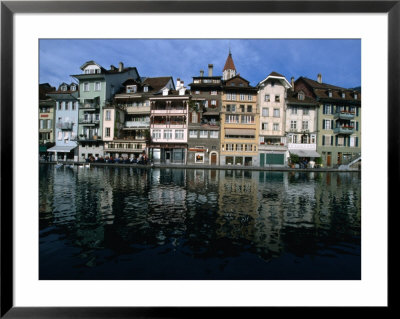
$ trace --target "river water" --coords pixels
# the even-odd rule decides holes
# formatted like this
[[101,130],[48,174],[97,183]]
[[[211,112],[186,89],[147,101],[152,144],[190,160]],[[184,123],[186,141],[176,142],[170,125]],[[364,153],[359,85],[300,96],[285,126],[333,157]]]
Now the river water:
[[39,280],[85,279],[106,280],[214,280],[361,280],[361,174],[357,172],[282,172],[237,170],[173,169],[126,167],[57,168],[52,165],[39,165]]

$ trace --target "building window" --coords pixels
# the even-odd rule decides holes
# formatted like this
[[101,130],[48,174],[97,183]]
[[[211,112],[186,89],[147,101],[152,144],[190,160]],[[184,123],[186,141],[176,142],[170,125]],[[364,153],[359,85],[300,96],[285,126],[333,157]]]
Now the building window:
[[225,122],[228,123],[239,123],[239,116],[237,115],[227,115],[225,118]]
[[70,91],[76,91],[76,86],[75,85],[71,85],[70,89],[72,90]]
[[208,132],[204,130],[201,130],[200,133],[200,138],[208,138]]
[[204,163],[204,153],[195,153],[195,163]]
[[88,81],[87,83],[86,81],[83,85],[83,89],[86,93],[87,92],[90,90],[89,85]]
[[95,91],[100,91],[101,89],[101,82],[95,82]]
[[309,109],[308,108],[304,108],[303,111],[303,115],[309,115]]
[[252,112],[252,105],[247,105],[247,112]]
[[279,129],[279,123],[274,123],[273,126],[273,131],[278,131]]
[[328,130],[330,130],[332,128],[331,123],[333,121],[326,119],[324,120],[323,121],[323,129]]
[[253,97],[251,94],[248,94],[248,98],[247,96],[248,101],[252,101]]
[[172,130],[164,130],[164,139],[172,139]]
[[67,87],[68,86],[64,85],[61,87],[61,91],[67,91]]
[[197,112],[193,111],[192,114],[192,123],[198,123],[198,117]]
[[252,145],[250,144],[245,144],[245,149],[243,149],[247,152],[251,152],[252,150]]
[[276,117],[280,117],[280,110],[278,109],[274,109],[273,112],[273,116]]
[[296,105],[295,107],[292,107],[291,110],[291,114],[297,114],[298,107],[297,109]]
[[269,109],[267,108],[262,108],[262,116],[264,117],[268,117],[269,111],[268,113]]
[[215,100],[211,100],[211,104],[212,106],[216,106],[217,105],[217,101]]
[[189,133],[189,137],[192,138],[197,138],[198,136],[198,134],[196,130],[190,130]]
[[266,123],[262,123],[262,127],[261,125],[262,130],[268,130],[268,123],[264,122]]
[[254,116],[252,115],[242,115],[241,118],[241,123],[244,124],[254,124]]
[[275,102],[280,102],[280,95],[275,95]]
[[65,110],[66,109],[66,105],[65,107],[66,103],[65,102],[61,102],[61,110]]
[[297,129],[297,121],[291,121],[290,128],[294,130]]
[[245,94],[240,94],[240,101],[244,101],[245,99]]
[[217,91],[211,91],[210,94],[213,95],[217,95]]
[[208,132],[210,133],[210,138],[218,138],[219,132],[217,131],[212,131]]
[[175,139],[179,140],[183,140],[184,138],[184,130],[176,130],[175,133]]
[[160,139],[161,137],[161,130],[153,130],[152,134],[152,138],[155,139]]
[[196,90],[198,91],[195,91],[195,94],[198,95],[200,94],[200,91]]
[[298,100],[304,100],[304,93],[300,92],[298,94]]
[[270,102],[270,95],[269,94],[265,94],[264,101],[266,102]]
[[110,110],[106,110],[106,120],[109,120],[107,121],[111,120],[111,111]]
[[148,92],[148,86],[144,86],[143,91],[144,92]]
[[126,86],[126,93],[136,93],[137,91],[137,85],[130,85]]
[[332,95],[332,92],[330,91],[329,90],[328,95],[331,99]]
[[226,150],[229,151],[233,151],[234,149],[234,144],[226,144]]
[[323,110],[323,114],[332,114],[332,105],[329,104],[325,104]]
[[309,122],[307,121],[303,121],[302,124],[302,129],[304,130],[308,130],[309,128],[309,124],[308,126]]
[[228,104],[226,107],[226,111],[229,112],[235,112],[236,110],[236,105],[234,104]]

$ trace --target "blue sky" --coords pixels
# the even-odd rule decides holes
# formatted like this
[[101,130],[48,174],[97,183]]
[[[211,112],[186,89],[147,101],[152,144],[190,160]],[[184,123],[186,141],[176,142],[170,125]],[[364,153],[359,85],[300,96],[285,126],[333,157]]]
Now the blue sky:
[[177,78],[183,79],[186,85],[192,82],[192,76],[198,76],[202,69],[207,76],[209,63],[214,65],[213,75],[222,75],[223,68],[230,49],[238,73],[249,81],[251,85],[255,85],[273,71],[277,72],[285,76],[289,82],[291,77],[297,78],[303,76],[316,80],[318,72],[322,74],[323,82],[347,88],[361,86],[361,40],[341,39],[289,39],[271,40],[257,39],[253,40],[243,39],[203,39],[199,40],[173,39],[147,39],[143,40],[115,39],[104,40],[100,39],[42,39],[40,43],[39,51],[40,66],[39,83],[49,83],[56,87],[63,82],[69,83],[74,81],[70,75],[81,73],[80,66],[88,61],[93,60],[108,70],[111,64],[118,67],[119,62],[123,62],[125,67],[137,67],[140,75],[149,77],[166,76],[172,76],[175,83]]

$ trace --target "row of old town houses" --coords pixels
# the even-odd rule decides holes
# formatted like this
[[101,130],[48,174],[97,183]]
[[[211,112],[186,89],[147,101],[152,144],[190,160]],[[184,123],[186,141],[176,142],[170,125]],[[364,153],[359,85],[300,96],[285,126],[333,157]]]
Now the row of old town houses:
[[170,164],[237,165],[267,167],[281,167],[316,164],[325,167],[336,167],[359,161],[361,157],[361,90],[348,89],[324,83],[319,73],[316,80],[300,77],[295,82],[293,76],[290,82],[281,74],[272,72],[254,87],[236,71],[230,51],[221,76],[213,75],[213,65],[209,63],[207,76],[202,70],[198,76],[194,76],[189,91],[178,77],[175,85],[172,77],[141,77],[136,67],[112,66],[107,70],[92,60],[81,66],[82,74],[72,75],[80,83],[63,83],[56,89],[47,83],[39,85],[39,154],[41,159],[82,162],[90,158],[137,158],[145,154],[153,163]]

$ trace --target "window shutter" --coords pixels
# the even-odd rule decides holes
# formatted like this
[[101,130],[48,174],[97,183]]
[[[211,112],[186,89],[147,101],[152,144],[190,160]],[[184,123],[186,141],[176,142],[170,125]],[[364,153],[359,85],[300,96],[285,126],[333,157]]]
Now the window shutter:
[[331,127],[332,131],[334,127],[334,122],[335,121],[331,120]]
[[324,119],[322,123],[323,129],[325,129],[325,121]]
[[356,131],[358,131],[359,130],[358,125],[358,121],[356,121]]
[[323,135],[322,138],[322,145],[325,145],[325,135]]
[[338,144],[338,137],[336,134],[335,141],[335,146],[339,145]]
[[331,145],[333,145],[333,136],[331,136]]
[[358,147],[358,137],[355,137],[355,146]]
[[359,107],[356,107],[356,116],[359,116]]

